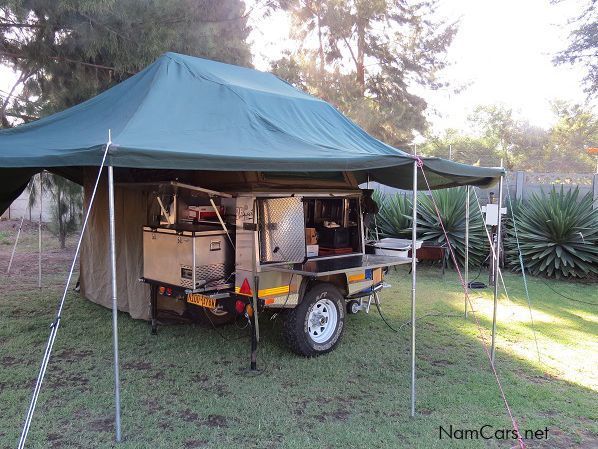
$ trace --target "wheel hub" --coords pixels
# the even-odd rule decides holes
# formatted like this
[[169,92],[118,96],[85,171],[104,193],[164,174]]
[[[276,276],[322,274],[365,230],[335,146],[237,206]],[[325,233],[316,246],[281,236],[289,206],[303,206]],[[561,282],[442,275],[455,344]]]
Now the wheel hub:
[[324,298],[315,303],[309,313],[307,322],[308,324],[308,334],[313,341],[317,343],[322,343],[327,341],[333,334],[336,328],[338,320],[338,313],[336,307],[331,300]]

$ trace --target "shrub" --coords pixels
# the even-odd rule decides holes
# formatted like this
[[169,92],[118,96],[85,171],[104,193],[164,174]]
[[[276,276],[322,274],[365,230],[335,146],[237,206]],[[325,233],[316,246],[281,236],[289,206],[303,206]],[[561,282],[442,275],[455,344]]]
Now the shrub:
[[[523,261],[526,269],[532,274],[561,278],[572,277],[583,278],[598,274],[598,210],[593,209],[593,201],[591,193],[587,194],[580,199],[578,187],[564,192],[562,185],[560,191],[553,187],[549,193],[534,194],[526,202],[513,204],[513,212],[515,217]],[[520,271],[519,255],[512,222],[507,228],[507,237],[505,241],[505,252],[508,261],[516,271]]]
[[412,203],[410,198],[406,195],[398,193],[386,195],[376,190],[372,198],[379,204],[379,212],[376,218],[375,224],[376,224],[381,237],[392,237],[405,238],[409,237],[411,232],[412,212]]
[[[461,187],[457,188],[432,191],[432,195],[438,207],[441,218],[454,251],[459,265],[463,266],[465,257],[465,230],[466,188]],[[470,196],[469,255],[469,266],[480,266],[489,252],[489,247],[482,217],[478,207],[473,192]],[[418,197],[419,204],[418,209],[418,234],[422,240],[434,242],[440,244],[446,244],[446,239],[435,209],[431,196],[422,193]],[[451,264],[453,262],[448,250],[445,255]]]
[[[457,258],[460,265],[464,265],[465,245],[465,211],[466,191],[464,187],[434,191],[433,195],[438,205],[440,213]],[[384,195],[376,191],[374,198],[379,204],[380,210],[376,220],[381,237],[392,237],[409,238],[411,234],[411,228],[412,202],[409,194]],[[418,194],[418,239],[444,244],[446,240],[431,199],[428,195],[422,193]],[[481,264],[489,252],[483,221],[473,193],[470,197],[470,266],[477,266]],[[448,250],[445,257],[452,263]]]

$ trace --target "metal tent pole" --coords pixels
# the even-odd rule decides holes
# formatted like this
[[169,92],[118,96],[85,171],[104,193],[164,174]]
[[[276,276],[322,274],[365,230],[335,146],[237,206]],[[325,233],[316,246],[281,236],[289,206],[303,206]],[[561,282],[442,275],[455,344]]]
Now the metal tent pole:
[[43,169],[39,175],[39,182],[40,208],[39,212],[38,233],[38,287],[41,288],[42,286],[42,222],[43,200]]
[[496,241],[494,247],[494,301],[493,310],[492,329],[491,352],[492,363],[494,364],[495,358],[496,323],[497,321],[497,310],[499,290],[499,281],[498,283],[500,268],[500,248],[502,223],[501,214],[503,190],[503,175],[501,175],[499,183],[498,204],[498,222],[496,230]]
[[18,230],[14,245],[11,254],[6,274],[10,274],[10,272],[13,261],[18,243],[20,236],[24,220],[24,215],[21,219]]
[[61,316],[75,267],[81,247],[84,234],[86,230],[92,207],[94,203],[98,187],[108,150],[109,144],[107,144],[103,156],[98,173],[85,215],[81,229],[81,231],[61,299],[56,312],[55,318],[50,327],[50,333],[36,382],[23,426],[18,445],[18,449],[24,449],[26,441],[38,398],[54,344],[61,321]]
[[114,186],[113,166],[109,164],[108,169],[109,203],[110,241],[110,254],[112,286],[112,314],[113,336],[114,363],[115,399],[115,424],[116,436],[115,438],[117,442],[121,442],[120,394],[119,367],[118,345],[117,308],[116,259],[115,228]]
[[411,312],[411,413],[411,417],[415,417],[416,387],[415,364],[415,339],[416,335],[415,331],[416,319],[416,282],[417,278],[416,253],[417,223],[417,192],[418,186],[417,182],[418,170],[418,163],[416,160],[413,165],[413,190],[412,213],[412,241],[411,245],[412,249],[412,277]]
[[465,291],[464,304],[464,315],[466,319],[468,316],[468,305],[469,283],[469,243],[470,221],[470,187],[468,184],[466,187],[465,224],[465,250],[464,273],[464,287]]

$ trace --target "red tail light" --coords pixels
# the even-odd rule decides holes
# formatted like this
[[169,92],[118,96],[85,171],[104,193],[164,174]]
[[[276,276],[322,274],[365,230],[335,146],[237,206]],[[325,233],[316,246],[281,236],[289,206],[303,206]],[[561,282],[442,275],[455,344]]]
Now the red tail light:
[[245,308],[245,304],[243,301],[239,300],[238,299],[235,303],[235,309],[238,314],[242,314],[244,312]]

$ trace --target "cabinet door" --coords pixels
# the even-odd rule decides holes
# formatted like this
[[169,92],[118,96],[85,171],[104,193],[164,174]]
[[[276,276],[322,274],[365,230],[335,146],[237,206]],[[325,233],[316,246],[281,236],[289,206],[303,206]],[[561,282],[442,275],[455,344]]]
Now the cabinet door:
[[304,210],[301,197],[286,197],[279,198],[258,199],[260,258],[260,263],[277,262],[303,262],[306,256]]

